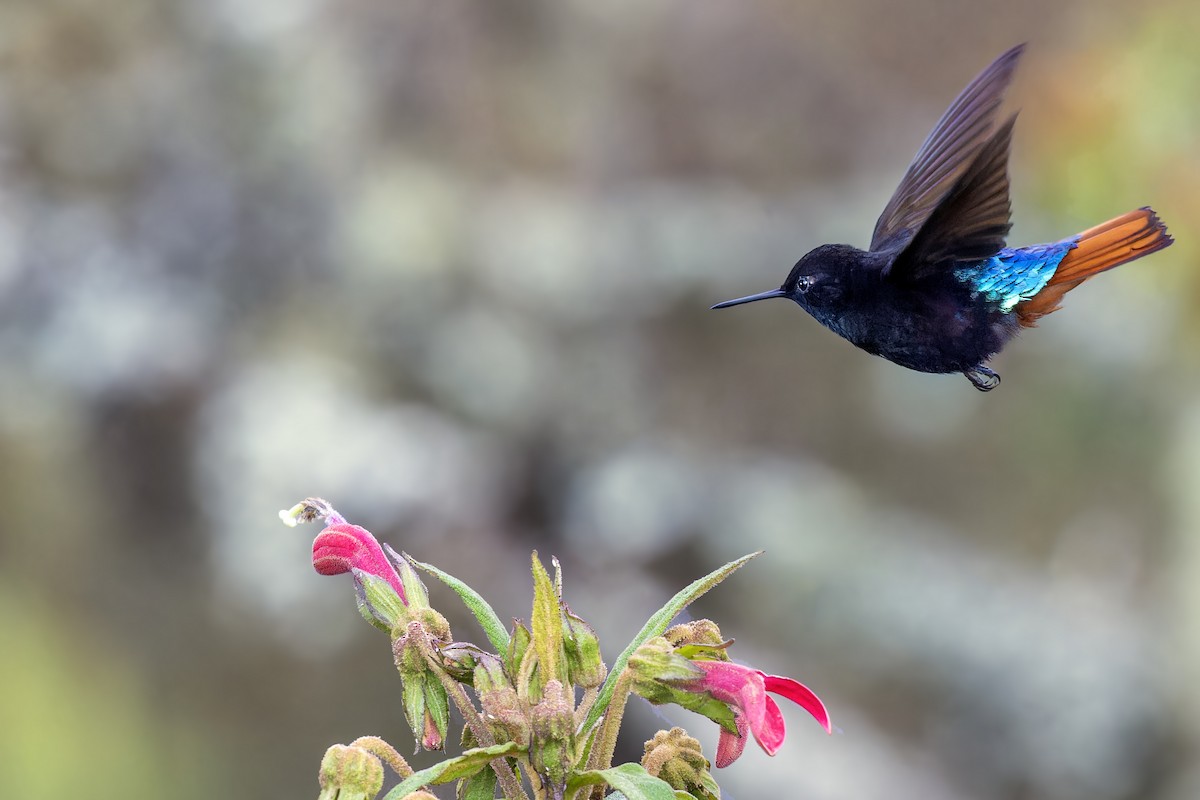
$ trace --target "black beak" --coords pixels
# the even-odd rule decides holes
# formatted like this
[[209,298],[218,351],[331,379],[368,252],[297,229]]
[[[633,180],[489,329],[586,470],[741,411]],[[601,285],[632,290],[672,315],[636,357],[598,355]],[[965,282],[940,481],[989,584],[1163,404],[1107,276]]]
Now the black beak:
[[775,289],[718,303],[712,306],[711,309],[719,309],[762,300],[774,298],[786,297],[787,293],[782,289]]

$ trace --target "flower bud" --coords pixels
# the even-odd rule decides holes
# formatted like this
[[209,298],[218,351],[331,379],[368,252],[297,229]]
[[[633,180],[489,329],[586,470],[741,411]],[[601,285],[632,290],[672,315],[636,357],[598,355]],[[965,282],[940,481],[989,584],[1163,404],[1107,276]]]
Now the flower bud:
[[402,680],[402,690],[405,714],[415,739],[427,750],[440,749],[444,743],[449,720],[449,703],[447,693],[438,676],[432,671],[426,658],[426,653],[431,646],[423,625],[416,620],[408,624],[404,634],[393,641],[393,652],[396,665]]
[[531,730],[530,723],[515,689],[505,672],[498,658],[489,654],[482,654],[473,677],[475,691],[479,698],[484,722],[499,743],[511,741],[528,746]]
[[407,626],[404,633],[394,639],[392,644],[394,660],[403,680],[408,680],[424,673],[428,668],[424,653],[424,648],[426,644],[424,629],[420,622],[412,621]]
[[532,643],[532,631],[519,620],[514,620],[513,628],[505,658],[505,667],[508,673],[512,678],[518,691],[518,695],[524,699],[540,697],[541,691],[541,682],[536,670],[529,675],[527,683],[523,686],[518,683],[522,674],[522,665]]
[[471,685],[473,681],[473,675],[479,658],[487,654],[475,645],[465,642],[452,642],[448,645],[436,646],[436,650],[447,673],[457,681],[466,685]]
[[532,639],[532,633],[525,624],[519,620],[514,619],[508,649],[505,655],[505,665],[509,672],[514,675],[518,673],[522,661]]
[[322,575],[342,574],[356,568],[381,578],[389,583],[402,603],[406,602],[405,590],[399,576],[378,542],[370,532],[360,526],[344,522],[328,525],[319,533],[313,543],[312,561],[315,570]]
[[439,800],[436,796],[425,790],[419,790],[404,796],[403,800]]
[[365,749],[356,746],[334,745],[327,750],[322,760],[319,773],[320,800],[368,800],[375,797],[382,788],[384,776],[383,766],[379,758]]
[[652,740],[645,743],[642,764],[648,773],[663,780],[673,788],[687,793],[702,800],[717,800],[720,796],[719,788],[709,771],[710,764],[703,754],[699,742],[678,726],[668,731],[659,731]]
[[555,789],[555,796],[561,796],[568,775],[573,765],[574,753],[574,721],[572,703],[567,700],[563,686],[558,680],[550,680],[545,684],[542,701],[533,708],[531,713],[532,739],[529,752],[531,766]]
[[703,676],[703,671],[688,660],[676,652],[676,648],[665,637],[652,637],[644,643],[630,656],[627,667],[633,675],[635,683],[679,683],[693,681]]
[[597,636],[593,628],[580,618],[564,607],[564,647],[567,661],[568,675],[573,683],[585,688],[599,687],[604,681],[607,674],[607,669],[602,659]]
[[451,638],[451,629],[446,618],[434,609],[417,607],[412,610],[413,619],[420,622],[427,641],[432,645],[449,642]]
[[673,626],[665,632],[664,637],[675,646],[694,645],[723,646],[725,642],[716,623],[707,619],[699,619]]

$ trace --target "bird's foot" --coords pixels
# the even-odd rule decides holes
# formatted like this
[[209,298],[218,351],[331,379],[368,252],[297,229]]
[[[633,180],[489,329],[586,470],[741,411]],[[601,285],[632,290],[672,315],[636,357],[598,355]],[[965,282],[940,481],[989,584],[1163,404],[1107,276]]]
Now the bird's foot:
[[963,372],[976,389],[982,392],[988,392],[995,388],[1000,384],[1001,380],[1000,376],[992,370],[982,365],[978,365]]

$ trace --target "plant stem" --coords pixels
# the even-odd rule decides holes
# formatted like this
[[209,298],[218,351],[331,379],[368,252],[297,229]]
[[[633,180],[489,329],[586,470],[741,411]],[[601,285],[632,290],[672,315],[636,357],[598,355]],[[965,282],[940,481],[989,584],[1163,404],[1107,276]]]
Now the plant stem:
[[632,677],[627,668],[622,673],[615,684],[613,694],[594,741],[588,761],[588,769],[601,770],[609,768],[615,752],[617,736],[619,732],[631,687]]
[[577,733],[598,696],[599,692],[599,687],[593,687],[585,690],[579,704],[574,713],[574,721]]
[[[423,651],[428,666],[438,678],[462,715],[467,726],[482,746],[490,746],[496,743],[490,731],[483,722],[462,686],[442,669],[430,647],[426,644]],[[529,800],[529,796],[524,790],[508,762],[503,758],[497,758],[491,762],[491,766],[496,773],[498,781],[507,800]]]
[[378,757],[385,763],[402,779],[409,777],[413,774],[413,770],[396,749],[380,737],[372,736],[363,736],[353,741],[350,745],[363,748]]
[[546,800],[547,796],[545,788],[545,784],[540,774],[534,770],[527,756],[522,755],[519,759],[529,780],[535,800]]

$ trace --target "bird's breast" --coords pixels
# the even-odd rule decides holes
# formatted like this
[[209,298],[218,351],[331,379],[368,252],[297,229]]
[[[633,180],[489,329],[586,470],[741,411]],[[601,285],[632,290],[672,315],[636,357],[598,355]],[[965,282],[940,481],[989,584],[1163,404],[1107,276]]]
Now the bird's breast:
[[878,292],[851,298],[844,312],[834,315],[814,315],[828,328],[862,349],[914,370],[936,373],[960,372],[983,362],[1000,350],[1015,331],[1014,315],[1003,312],[980,292],[955,281],[901,292],[885,287]]

